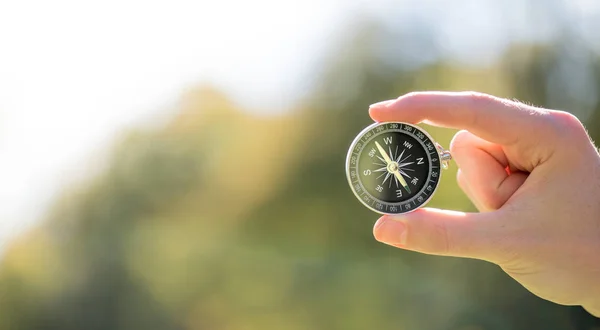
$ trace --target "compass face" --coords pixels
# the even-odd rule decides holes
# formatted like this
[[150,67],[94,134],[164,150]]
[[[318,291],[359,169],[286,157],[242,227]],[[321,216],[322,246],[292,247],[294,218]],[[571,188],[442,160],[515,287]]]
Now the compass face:
[[389,122],[373,124],[362,131],[355,139],[349,149],[346,164],[346,172],[350,186],[357,198],[366,206],[376,212],[384,214],[396,214],[410,212],[424,205],[432,196],[439,183],[440,175],[440,157],[436,146],[427,133],[418,127],[404,123]]

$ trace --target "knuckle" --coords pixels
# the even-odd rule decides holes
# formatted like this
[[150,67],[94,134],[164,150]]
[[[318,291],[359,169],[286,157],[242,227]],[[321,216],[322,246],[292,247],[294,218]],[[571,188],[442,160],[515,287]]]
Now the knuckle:
[[485,93],[474,91],[465,91],[460,94],[462,94],[469,99],[474,102],[478,102],[483,101],[488,102],[495,99],[495,97]]
[[574,115],[568,112],[562,111],[552,111],[549,116],[555,126],[560,132],[564,132],[566,130],[570,132],[574,132],[585,133],[585,129],[583,125],[579,119]]
[[[487,108],[494,99],[491,95],[473,91],[468,91],[462,93],[466,103],[470,103],[470,107],[477,108]],[[480,116],[478,112],[473,111],[468,113],[470,118],[464,118],[467,123],[472,127],[477,127],[480,120],[479,117]]]
[[417,91],[414,91],[407,93],[399,97],[398,98],[398,99],[402,99],[402,101],[407,103],[414,104],[418,104],[426,100],[429,96],[425,93]]
[[[486,109],[496,108],[499,106],[508,106],[511,104],[506,100],[502,99],[489,94],[473,91],[466,91],[461,93],[464,101],[469,107],[474,108],[488,108]],[[482,113],[478,111],[469,112],[469,118],[464,118],[464,121],[468,123],[472,127],[478,127],[481,120]]]
[[582,124],[581,123],[577,117],[569,112],[555,110],[551,112],[551,115],[554,119],[559,121],[564,124],[576,126],[580,126]]
[[500,100],[494,96],[480,92],[472,91],[461,92],[466,102],[471,103],[472,106],[477,107],[487,107],[493,104],[497,104]]
[[578,144],[591,141],[591,140],[586,129],[580,120],[573,114],[563,111],[551,111],[548,115],[552,129],[555,142],[562,145],[571,145],[573,142]]

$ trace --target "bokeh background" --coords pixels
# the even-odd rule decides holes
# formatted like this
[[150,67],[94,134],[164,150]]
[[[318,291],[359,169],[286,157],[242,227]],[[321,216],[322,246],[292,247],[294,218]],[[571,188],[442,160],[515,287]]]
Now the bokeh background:
[[[577,307],[558,306],[535,297],[493,265],[481,261],[420,255],[376,243],[370,230],[378,216],[362,206],[347,187],[343,158],[352,139],[369,121],[367,105],[415,90],[476,90],[545,107],[570,111],[585,122],[593,138],[600,138],[600,3],[594,0],[326,1],[61,1],[0,1],[0,330],[9,329],[266,329],[600,329],[599,322]],[[431,206],[466,211],[476,211],[455,183],[456,165],[445,173]],[[447,146],[455,131],[428,127],[435,139]]]

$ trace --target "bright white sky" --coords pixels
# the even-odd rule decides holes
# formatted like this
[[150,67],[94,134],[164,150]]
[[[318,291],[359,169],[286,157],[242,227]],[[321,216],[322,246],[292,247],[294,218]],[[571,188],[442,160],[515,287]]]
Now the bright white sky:
[[114,138],[120,130],[169,106],[187,88],[199,82],[209,81],[223,88],[253,107],[265,106],[275,111],[286,104],[285,98],[292,96],[304,71],[316,61],[318,50],[340,24],[344,13],[339,3],[305,0],[292,3],[281,1],[256,0],[252,1],[155,1],[139,0],[67,1],[17,1],[4,3],[0,0],[0,247],[4,237],[15,233],[42,215],[53,195],[60,186],[89,170],[90,164],[86,160]]
[[[450,54],[471,55],[482,58],[497,51],[508,40],[497,29],[505,23],[506,16],[493,16],[494,1],[461,1],[460,11],[449,11],[448,6],[457,6],[457,2],[421,0],[399,2],[388,0],[357,1],[331,0],[272,1],[268,0],[160,1],[136,0],[70,1],[0,0],[0,249],[6,239],[41,217],[54,193],[67,182],[86,173],[90,169],[89,159],[112,140],[125,127],[166,109],[187,88],[199,82],[212,82],[248,106],[276,111],[289,105],[311,78],[310,68],[316,65],[342,31],[343,23],[360,15],[370,14],[393,24],[414,19],[417,11],[425,19],[434,19]],[[511,14],[509,22],[516,29],[529,26],[518,7],[519,1],[514,1],[513,6],[503,12]],[[597,6],[594,1],[573,2],[575,14]],[[476,53],[482,49],[488,53]]]

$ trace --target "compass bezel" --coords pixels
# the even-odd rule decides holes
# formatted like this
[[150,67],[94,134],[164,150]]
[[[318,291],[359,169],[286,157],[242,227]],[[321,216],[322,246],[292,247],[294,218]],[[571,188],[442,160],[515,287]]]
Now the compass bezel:
[[[431,136],[431,135],[422,128],[412,124],[403,122],[376,122],[366,127],[355,137],[350,146],[347,153],[345,167],[347,180],[351,190],[357,199],[365,206],[376,213],[389,215],[410,213],[426,205],[434,195],[438,188],[441,180],[443,156],[438,147],[439,145]],[[428,185],[425,185],[409,199],[401,202],[393,203],[384,201],[374,196],[364,187],[358,171],[358,164],[354,165],[351,163],[353,155],[357,164],[365,145],[377,136],[390,131],[397,132],[411,136],[417,140],[422,148],[424,148],[429,158],[427,180],[432,180],[432,172],[438,172],[437,179],[433,182],[433,188],[423,200],[417,204],[416,200],[426,189]],[[365,138],[366,134],[380,126],[385,126],[383,130]],[[432,155],[437,155],[437,170],[435,171],[434,162],[432,162]],[[434,148],[430,152],[424,142],[428,140]],[[351,175],[352,169],[355,169],[355,175],[359,178],[353,179]],[[417,131],[426,137],[423,139],[416,136]],[[364,193],[359,192],[355,186],[358,182],[359,187]],[[397,124],[398,128],[390,128],[386,125],[392,125]],[[412,132],[405,130],[405,126],[412,127]],[[357,151],[357,144],[363,142]],[[367,196],[369,200],[365,200],[363,195]],[[409,206],[413,202],[414,206]]]

